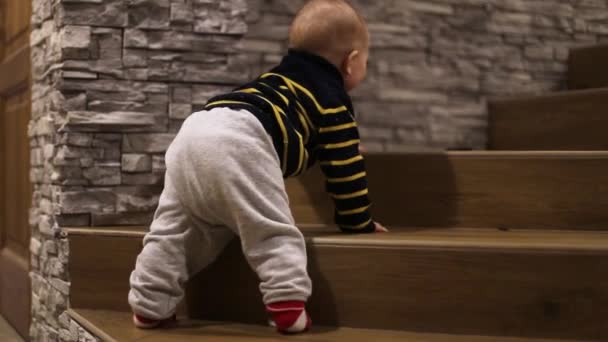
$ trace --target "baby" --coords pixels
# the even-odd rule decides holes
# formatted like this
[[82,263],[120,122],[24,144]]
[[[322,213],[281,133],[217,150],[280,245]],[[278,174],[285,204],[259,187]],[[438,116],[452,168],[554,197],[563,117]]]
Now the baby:
[[279,65],[269,72],[230,93],[212,98],[202,112],[195,113],[187,119],[166,154],[165,186],[149,232],[144,239],[144,246],[130,278],[131,289],[128,299],[134,313],[133,320],[138,328],[154,328],[166,321],[174,319],[176,307],[184,295],[184,284],[190,277],[209,265],[235,236],[239,236],[245,257],[260,279],[260,289],[272,323],[280,333],[298,333],[309,329],[311,322],[304,305],[311,294],[311,281],[307,272],[307,258],[304,237],[296,226],[289,207],[283,178],[299,175],[318,161],[326,177],[326,189],[335,202],[335,221],[342,231],[352,233],[387,232],[385,228],[371,219],[364,160],[359,151],[359,137],[352,104],[348,92],[361,83],[366,74],[369,38],[366,22],[349,3],[343,0],[310,0],[298,13],[290,29],[290,50]]

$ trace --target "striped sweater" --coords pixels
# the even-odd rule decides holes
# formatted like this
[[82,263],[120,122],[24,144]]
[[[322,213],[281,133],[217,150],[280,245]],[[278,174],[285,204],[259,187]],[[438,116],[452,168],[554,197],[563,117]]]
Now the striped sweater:
[[284,177],[297,176],[319,161],[322,170],[326,177],[326,189],[335,202],[335,220],[340,229],[346,232],[374,232],[374,224],[371,218],[365,167],[363,158],[359,151],[360,140],[351,100],[345,89],[341,73],[335,66],[322,58],[302,51],[290,50],[288,54],[277,67],[255,80],[236,89],[230,93],[214,97],[207,104],[205,109],[224,107],[247,110],[257,117],[271,137],[280,160]]

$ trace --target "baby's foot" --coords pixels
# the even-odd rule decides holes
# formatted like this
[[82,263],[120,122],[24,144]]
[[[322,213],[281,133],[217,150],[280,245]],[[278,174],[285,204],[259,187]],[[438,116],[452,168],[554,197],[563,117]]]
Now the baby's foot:
[[169,318],[161,320],[150,319],[137,314],[133,314],[133,322],[136,327],[142,329],[154,329],[166,324],[171,323],[176,321],[176,316],[174,315]]
[[279,302],[270,304],[265,307],[271,318],[271,325],[276,327],[278,332],[286,334],[294,334],[307,331],[311,326],[311,320],[305,309],[305,303],[300,301],[288,301],[284,302]]

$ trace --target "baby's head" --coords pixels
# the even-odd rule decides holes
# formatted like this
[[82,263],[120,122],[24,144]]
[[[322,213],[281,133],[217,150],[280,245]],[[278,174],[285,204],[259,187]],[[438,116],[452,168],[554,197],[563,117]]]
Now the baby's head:
[[340,70],[344,78],[346,90],[350,91],[362,82],[366,75],[369,44],[369,33],[365,19],[345,0],[311,0],[298,12],[290,29],[290,48],[301,50],[321,56],[328,60]]

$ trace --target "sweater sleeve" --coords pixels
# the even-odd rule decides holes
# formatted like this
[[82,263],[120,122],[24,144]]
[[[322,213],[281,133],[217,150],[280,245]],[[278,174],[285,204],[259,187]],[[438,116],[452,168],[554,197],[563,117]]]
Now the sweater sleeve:
[[318,156],[322,170],[326,178],[326,187],[335,204],[335,221],[342,231],[353,233],[366,233],[374,231],[374,223],[371,217],[370,210],[371,204],[368,194],[367,176],[363,157],[359,151],[360,138],[354,118],[347,110],[341,113],[326,115],[322,121],[319,130],[319,152]]

